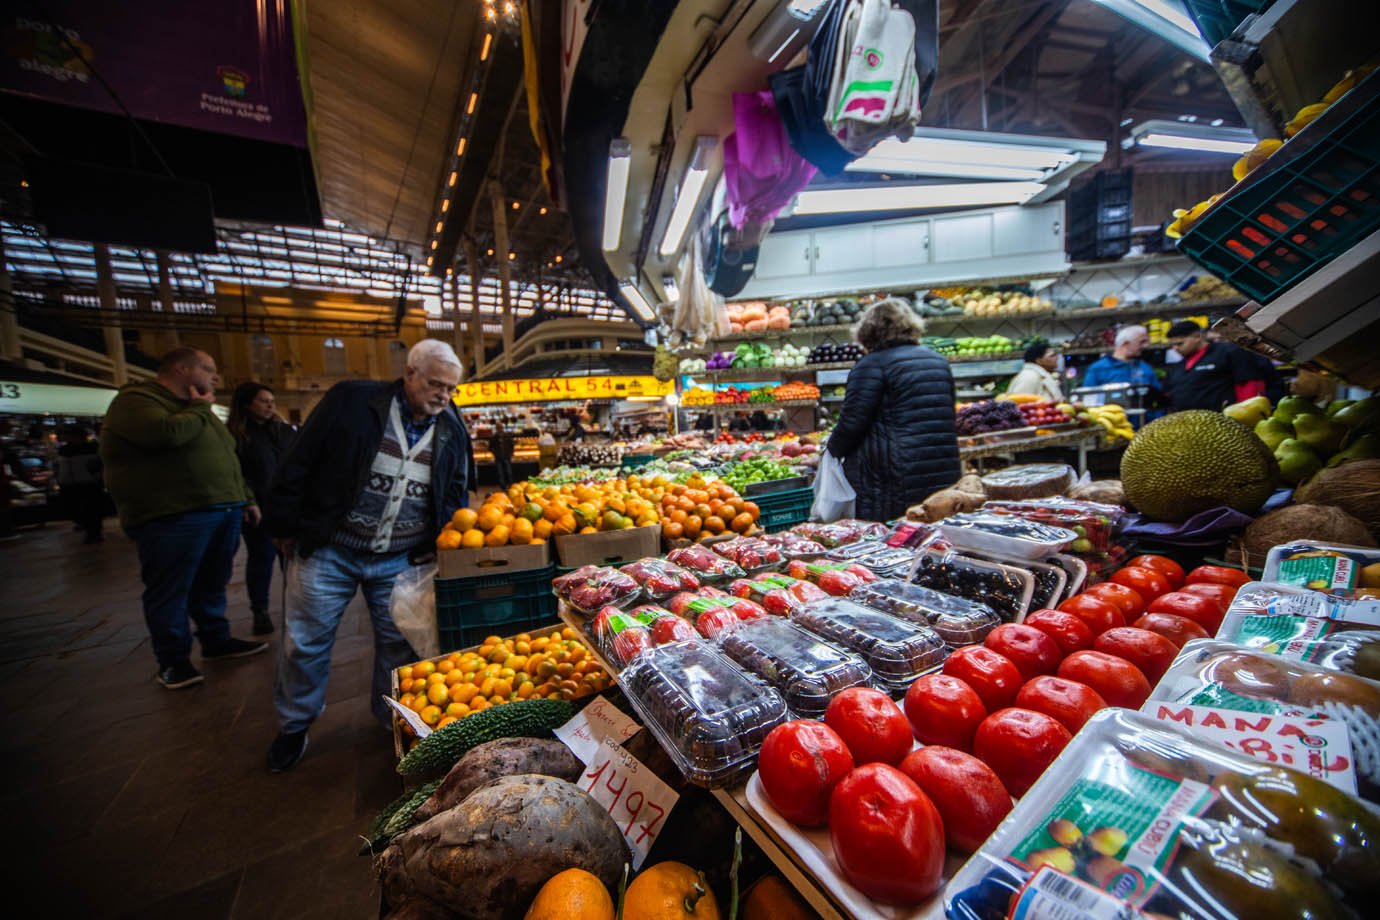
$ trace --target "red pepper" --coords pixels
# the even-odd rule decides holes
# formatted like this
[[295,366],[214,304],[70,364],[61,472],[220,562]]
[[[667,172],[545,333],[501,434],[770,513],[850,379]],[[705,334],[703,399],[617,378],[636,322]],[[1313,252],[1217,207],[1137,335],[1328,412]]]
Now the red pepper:
[[1238,588],[1252,580],[1244,571],[1221,566],[1205,565],[1196,568],[1189,572],[1186,580],[1186,584],[1205,583],[1216,583]]
[[1215,635],[1221,624],[1223,613],[1215,599],[1185,591],[1167,593],[1157,598],[1148,605],[1148,614],[1167,614],[1181,616],[1196,622],[1211,635]]

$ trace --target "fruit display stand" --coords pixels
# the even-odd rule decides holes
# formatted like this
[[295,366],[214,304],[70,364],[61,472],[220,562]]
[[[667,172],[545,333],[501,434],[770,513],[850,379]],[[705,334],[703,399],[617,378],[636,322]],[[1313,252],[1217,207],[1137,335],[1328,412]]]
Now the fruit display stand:
[[1074,448],[1077,452],[1077,469],[1080,474],[1087,471],[1088,452],[1101,445],[1103,428],[1099,426],[1085,427],[1054,426],[1054,430],[1014,429],[974,438],[960,438],[959,456],[961,461],[974,463],[981,469],[981,461],[994,457],[1055,448]]

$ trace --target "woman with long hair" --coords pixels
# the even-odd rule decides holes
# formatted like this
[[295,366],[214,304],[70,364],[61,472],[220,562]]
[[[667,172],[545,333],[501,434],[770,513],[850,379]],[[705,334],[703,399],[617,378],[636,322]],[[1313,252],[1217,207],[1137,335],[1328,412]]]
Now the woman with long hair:
[[955,387],[947,359],[918,343],[924,332],[923,322],[904,301],[890,297],[873,305],[864,314],[855,331],[855,338],[868,353],[850,370],[839,421],[826,446],[831,454],[844,461],[845,474],[856,492],[856,515],[863,520],[887,521],[898,517],[933,492],[953,484],[961,475],[955,420]]
[[[243,475],[259,503],[265,501],[269,493],[269,487],[280,458],[291,442],[295,431],[277,415],[274,392],[267,384],[248,382],[236,387],[232,397],[228,427],[235,438]],[[273,567],[277,559],[277,551],[270,534],[262,524],[253,525],[246,521],[241,531],[247,552],[245,581],[253,616],[252,632],[256,635],[271,633],[274,627],[268,612]]]

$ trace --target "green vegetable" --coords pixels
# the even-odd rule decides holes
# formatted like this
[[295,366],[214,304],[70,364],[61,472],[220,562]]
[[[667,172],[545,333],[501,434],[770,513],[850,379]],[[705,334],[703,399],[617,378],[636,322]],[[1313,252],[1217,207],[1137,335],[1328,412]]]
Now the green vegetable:
[[358,855],[368,855],[381,851],[392,837],[413,825],[412,819],[418,809],[433,794],[440,784],[441,780],[434,780],[423,785],[415,790],[407,792],[384,807],[372,822],[367,834],[367,840]]
[[442,777],[469,749],[485,742],[506,737],[525,737],[542,738],[551,736],[553,730],[571,719],[578,709],[567,700],[520,700],[483,710],[451,723],[422,739],[398,764],[397,770],[401,775],[414,778]]

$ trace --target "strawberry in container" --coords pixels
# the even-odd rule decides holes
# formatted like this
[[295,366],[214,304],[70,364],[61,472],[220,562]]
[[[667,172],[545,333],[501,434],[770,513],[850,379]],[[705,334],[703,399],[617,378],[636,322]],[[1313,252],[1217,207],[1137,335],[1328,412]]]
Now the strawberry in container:
[[[687,620],[673,614],[668,614],[664,616],[658,616],[651,622],[650,631],[653,644],[658,646],[679,641],[696,638],[698,634],[694,628]],[[634,608],[639,611],[647,608]],[[651,608],[658,610],[662,608]]]
[[764,573],[753,578],[735,580],[729,587],[730,593],[742,598],[746,598],[762,606],[768,613],[779,616],[788,616],[792,610],[810,601],[830,596],[811,582],[780,574]]
[[642,588],[646,596],[654,600],[663,600],[681,591],[694,591],[700,587],[700,580],[692,573],[672,562],[655,557],[648,557],[622,566],[621,571],[634,579]]
[[[611,605],[603,608],[596,614],[589,627],[589,631],[599,651],[610,661],[623,668],[639,654],[653,647],[654,643],[648,626],[653,617],[644,612],[626,611]],[[647,607],[637,609],[646,612]]]
[[784,562],[784,557],[778,548],[759,538],[747,537],[737,537],[730,540],[714,544],[711,548],[713,552],[733,562],[748,572],[777,567]]
[[694,573],[703,583],[722,583],[747,575],[740,566],[700,544],[692,544],[672,551],[665,557],[673,563]]
[[846,596],[860,585],[870,583],[877,580],[877,576],[865,567],[854,563],[809,563],[793,560],[788,567],[788,574],[792,577],[812,582],[827,594],[836,597]]
[[554,579],[552,583],[553,591],[568,604],[585,615],[591,615],[606,606],[627,607],[641,596],[641,588],[636,580],[618,569],[589,565]]
[[795,533],[817,542],[830,549],[861,540],[880,540],[885,538],[889,531],[885,526],[875,522],[868,522],[849,519],[843,519],[832,523],[827,524],[808,522],[792,528]]

